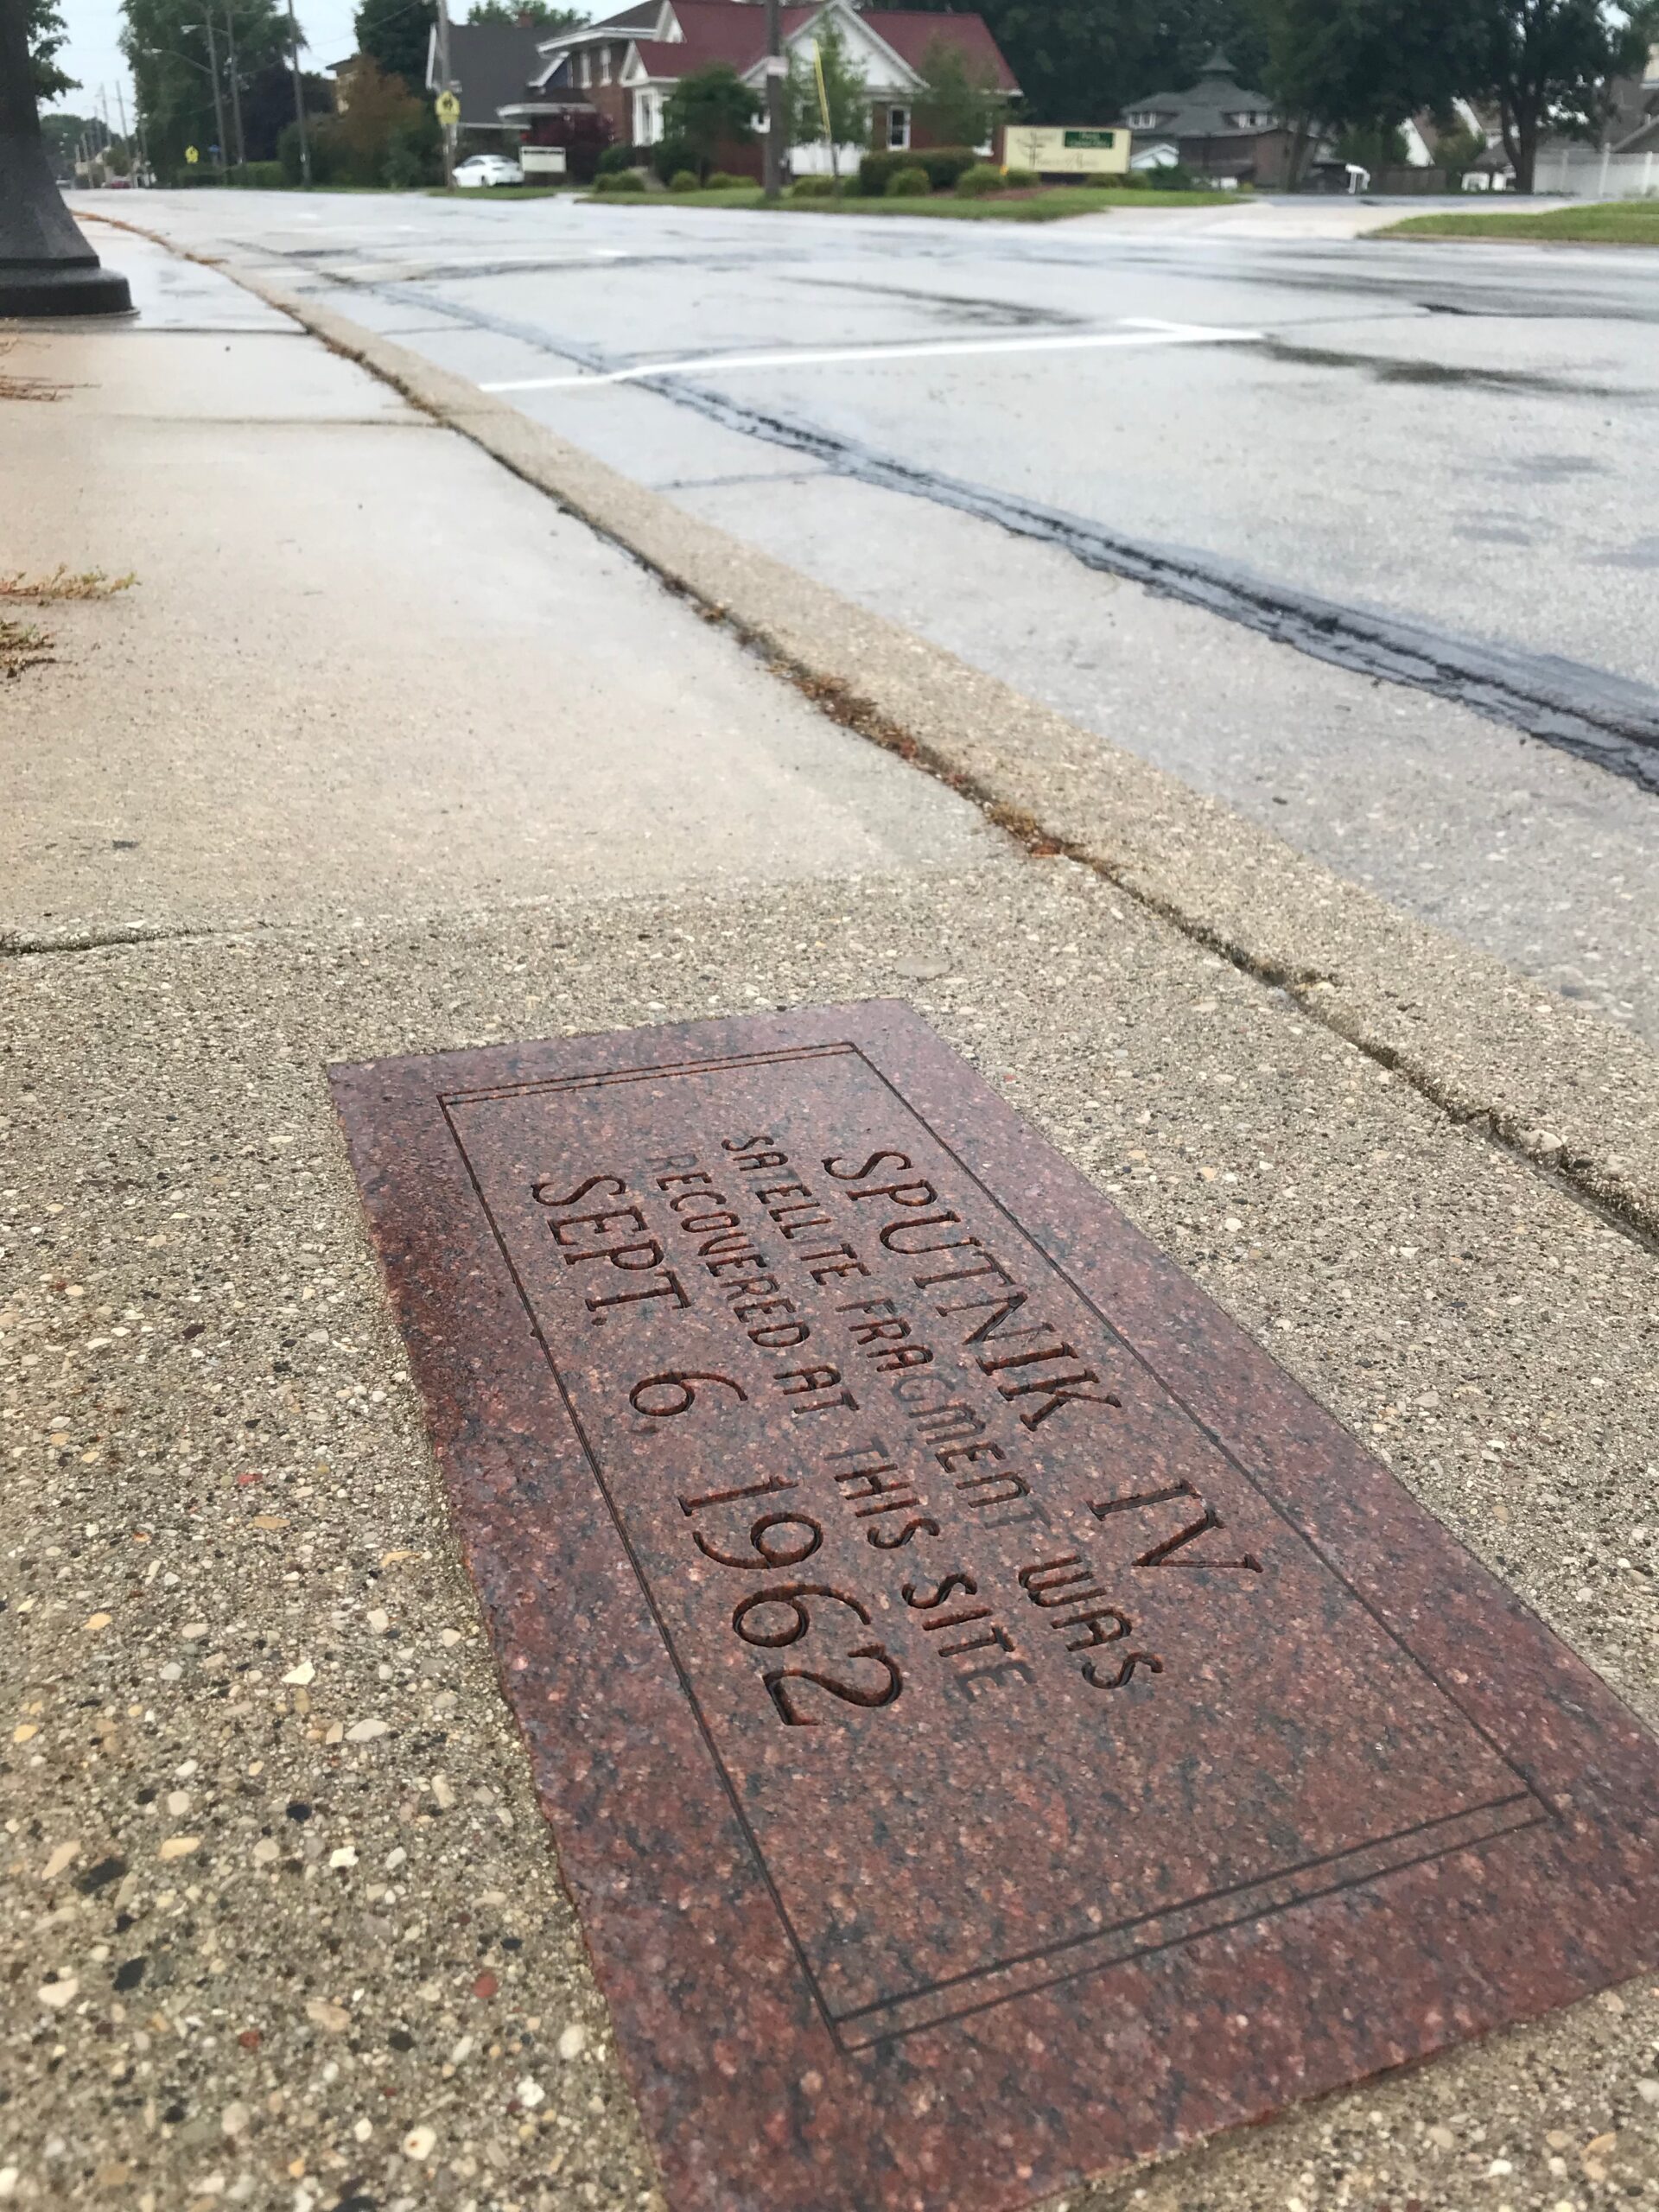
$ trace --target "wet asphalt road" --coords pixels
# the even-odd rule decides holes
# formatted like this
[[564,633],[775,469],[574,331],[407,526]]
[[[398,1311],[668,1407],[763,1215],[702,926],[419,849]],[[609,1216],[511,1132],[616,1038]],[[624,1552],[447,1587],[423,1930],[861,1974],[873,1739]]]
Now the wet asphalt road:
[[[1276,236],[1169,213],[1039,228],[582,206],[210,194],[146,196],[131,212],[185,245],[312,283],[346,313],[486,386],[630,474],[899,618],[1265,820],[1322,859],[1659,1039],[1659,797],[1633,779],[1659,771],[1659,254]],[[1149,600],[1122,581],[1150,553],[1179,603]],[[1617,776],[1533,737],[1541,730],[1600,747]],[[1302,647],[1266,646],[1238,618]]]

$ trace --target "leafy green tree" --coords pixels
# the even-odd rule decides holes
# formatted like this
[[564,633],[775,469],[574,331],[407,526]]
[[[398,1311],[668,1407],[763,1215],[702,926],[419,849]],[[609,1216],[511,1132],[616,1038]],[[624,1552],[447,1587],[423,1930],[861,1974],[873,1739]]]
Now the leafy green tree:
[[1460,191],[1464,177],[1475,167],[1486,149],[1486,142],[1481,132],[1472,130],[1453,113],[1435,118],[1436,136],[1433,149],[1435,165],[1446,175],[1449,190]]
[[[242,110],[249,161],[267,161],[278,158],[282,134],[294,124],[293,78],[286,58],[270,62],[251,73],[242,95]],[[317,74],[302,72],[301,80],[303,101],[308,116],[326,116],[334,111],[334,91],[329,80]]]
[[425,90],[430,32],[435,22],[435,0],[363,0],[353,17],[359,54],[372,60],[384,76],[400,78],[407,89],[418,94]]
[[1490,100],[1498,110],[1504,147],[1520,193],[1534,191],[1539,142],[1547,130],[1593,137],[1605,116],[1610,79],[1638,72],[1650,41],[1659,31],[1659,13],[1651,5],[1617,10],[1597,0],[1484,0],[1480,10],[1481,44],[1477,69],[1459,89]]
[[941,36],[931,40],[924,53],[922,68],[924,85],[915,104],[918,116],[935,144],[976,149],[991,137],[1001,103],[995,77],[988,65],[976,66],[957,43]]
[[664,105],[664,138],[683,142],[695,155],[703,172],[715,164],[726,143],[746,144],[753,136],[758,99],[729,64],[716,63],[682,77]]
[[[1267,66],[1267,39],[1260,18],[1262,0],[978,0],[979,10],[1000,45],[1021,88],[1031,120],[1046,123],[1107,124],[1128,105],[1149,92],[1191,86],[1211,53],[1224,48],[1244,84],[1260,84]],[[934,12],[950,12],[956,0],[907,0]],[[880,5],[870,10],[871,27],[880,31]]]
[[824,138],[827,108],[831,172],[837,190],[840,183],[840,148],[867,145],[870,131],[870,107],[867,85],[833,16],[825,20],[817,35],[817,63],[815,67],[810,48],[795,48],[791,53],[787,110],[792,143],[817,143]]
[[91,118],[59,110],[41,114],[41,133],[55,176],[63,181],[72,176],[83,132],[102,132],[102,124]]
[[24,0],[24,18],[37,102],[42,105],[79,86],[56,62],[55,58],[67,35],[60,8],[54,0]]
[[1407,120],[1422,109],[1443,110],[1455,95],[1467,92],[1479,70],[1483,41],[1480,14],[1491,0],[1264,0],[1268,40],[1268,88],[1288,114],[1369,137],[1375,150],[1383,149]]
[[471,24],[486,23],[509,24],[553,33],[575,29],[589,21],[588,16],[580,9],[550,4],[549,0],[475,0],[465,21]]
[[[203,0],[122,0],[122,48],[130,68],[151,163],[164,179],[185,169],[185,147],[194,144],[205,152],[217,139],[211,70],[203,22]],[[287,72],[289,47],[286,0],[230,0],[236,35],[238,76],[246,123],[248,102],[272,69]],[[220,2],[216,10],[215,51],[229,130],[230,86]],[[248,130],[251,155],[256,134]]]

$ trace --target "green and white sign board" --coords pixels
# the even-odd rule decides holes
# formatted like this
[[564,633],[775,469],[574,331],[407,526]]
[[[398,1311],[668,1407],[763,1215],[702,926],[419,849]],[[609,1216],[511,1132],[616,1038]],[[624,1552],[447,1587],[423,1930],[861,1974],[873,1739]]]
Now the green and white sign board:
[[1006,160],[1009,167],[1033,170],[1040,175],[1076,175],[1122,174],[1128,171],[1130,151],[1130,132],[1122,129],[1042,127],[1015,125],[1006,133]]

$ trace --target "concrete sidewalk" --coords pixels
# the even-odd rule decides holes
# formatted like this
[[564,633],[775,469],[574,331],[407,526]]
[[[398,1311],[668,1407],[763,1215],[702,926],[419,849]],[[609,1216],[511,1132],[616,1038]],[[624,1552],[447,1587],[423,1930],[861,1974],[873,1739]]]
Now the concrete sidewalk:
[[[1654,1262],[1648,1248],[1091,868],[1005,837],[980,808],[823,715],[634,563],[457,436],[216,276],[156,260],[147,278],[175,303],[134,327],[21,334],[4,366],[67,386],[58,401],[0,400],[0,569],[135,571],[119,596],[41,608],[56,656],[1,689],[7,1065],[3,1395],[10,1695],[0,2194],[24,2204],[474,2210],[652,2203],[651,2165],[454,1546],[324,1088],[325,1062],[885,993],[911,1000],[1653,1723],[1659,1715]],[[1070,2202],[1164,2211],[1605,2206],[1659,2196],[1659,1988],[1653,1978]]]

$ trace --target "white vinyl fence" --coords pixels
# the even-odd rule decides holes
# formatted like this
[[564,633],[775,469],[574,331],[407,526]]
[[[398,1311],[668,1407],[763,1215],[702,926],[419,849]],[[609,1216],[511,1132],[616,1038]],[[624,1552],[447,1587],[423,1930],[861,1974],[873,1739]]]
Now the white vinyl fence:
[[1536,163],[1535,190],[1538,194],[1566,196],[1599,200],[1659,196],[1659,155],[1652,151],[1615,156],[1587,146],[1541,153]]

